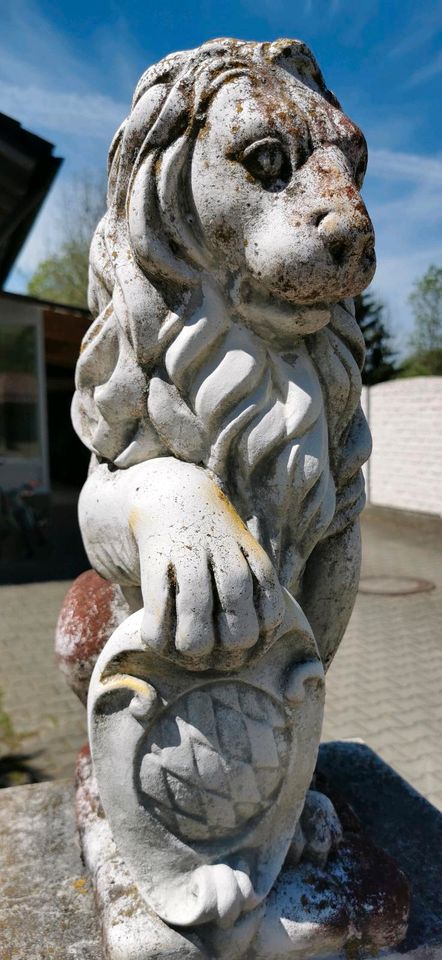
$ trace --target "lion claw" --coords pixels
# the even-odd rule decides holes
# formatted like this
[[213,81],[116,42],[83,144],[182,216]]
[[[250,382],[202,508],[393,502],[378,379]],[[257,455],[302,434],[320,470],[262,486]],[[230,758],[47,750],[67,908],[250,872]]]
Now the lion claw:
[[305,804],[290,847],[288,857],[288,862],[293,865],[299,863],[301,859],[307,860],[322,868],[326,865],[329,856],[341,843],[343,836],[342,826],[332,803],[328,797],[316,790],[308,790],[306,797]]

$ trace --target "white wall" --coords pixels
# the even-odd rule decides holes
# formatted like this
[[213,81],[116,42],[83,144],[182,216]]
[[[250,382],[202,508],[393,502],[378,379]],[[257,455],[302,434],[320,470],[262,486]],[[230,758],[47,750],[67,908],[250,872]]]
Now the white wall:
[[442,377],[413,377],[379,384],[363,391],[362,403],[373,437],[373,452],[366,470],[367,500],[373,504],[442,515]]

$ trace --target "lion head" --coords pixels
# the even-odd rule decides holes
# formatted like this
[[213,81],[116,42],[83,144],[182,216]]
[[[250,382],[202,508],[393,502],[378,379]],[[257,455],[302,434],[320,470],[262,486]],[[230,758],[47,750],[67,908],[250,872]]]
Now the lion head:
[[[366,145],[361,131],[345,117],[326,85],[311,52],[300,41],[282,40],[270,44],[225,40],[210,41],[196,50],[173,54],[147,70],[138,84],[129,116],[116,134],[110,150],[108,208],[94,235],[90,257],[89,305],[96,318],[84,340],[78,366],[73,411],[74,427],[93,454],[119,469],[167,453],[206,466],[226,485],[240,512],[280,566],[289,564],[285,582],[292,585],[309,551],[335,518],[361,499],[359,467],[367,454],[367,437],[358,407],[363,346],[349,300],[371,281],[375,264],[372,226],[359,192],[366,166]],[[296,514],[298,521],[287,540],[283,525]]]

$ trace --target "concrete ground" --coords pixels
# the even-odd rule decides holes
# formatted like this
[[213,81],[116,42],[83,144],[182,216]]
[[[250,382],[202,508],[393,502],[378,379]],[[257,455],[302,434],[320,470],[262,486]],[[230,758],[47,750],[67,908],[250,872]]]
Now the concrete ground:
[[[384,579],[408,577],[429,580],[436,586],[431,592],[391,595],[360,593],[345,637],[328,677],[324,739],[358,738],[366,742],[434,804],[442,810],[442,633],[442,524],[438,519],[370,508],[363,516],[363,589],[399,589],[402,584]],[[0,707],[0,770],[7,769],[8,783],[19,782],[24,777],[47,779],[71,776],[76,753],[86,739],[85,711],[56,670],[53,658],[53,634],[58,612],[69,583],[64,581],[0,586],[0,645],[2,669],[0,676],[3,703]],[[27,757],[16,763],[4,759],[10,753]]]

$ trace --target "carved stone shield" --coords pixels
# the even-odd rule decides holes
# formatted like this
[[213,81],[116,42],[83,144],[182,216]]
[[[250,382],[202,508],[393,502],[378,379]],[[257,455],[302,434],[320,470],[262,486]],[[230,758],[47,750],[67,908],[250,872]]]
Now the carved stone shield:
[[260,655],[255,653],[236,673],[208,670],[202,675],[184,669],[178,658],[163,660],[144,646],[140,638],[141,611],[131,616],[115,631],[96,664],[89,691],[89,717],[92,755],[100,794],[118,848],[148,904],[169,924],[188,926],[212,921],[229,926],[240,913],[254,909],[270,890],[282,866],[297,823],[314,768],[319,742],[323,709],[323,672],[310,629],[297,604],[287,595],[287,616],[275,642]]

